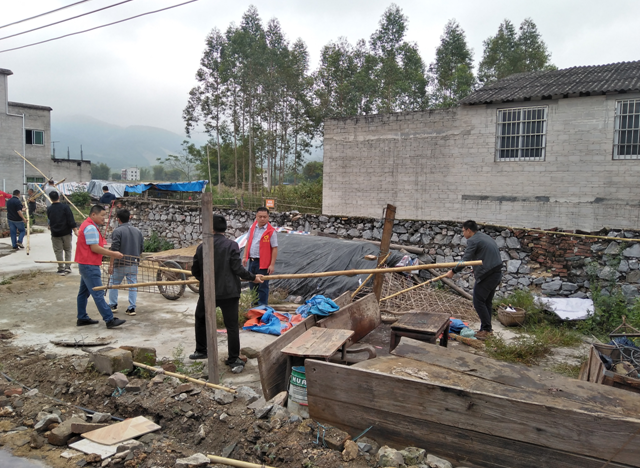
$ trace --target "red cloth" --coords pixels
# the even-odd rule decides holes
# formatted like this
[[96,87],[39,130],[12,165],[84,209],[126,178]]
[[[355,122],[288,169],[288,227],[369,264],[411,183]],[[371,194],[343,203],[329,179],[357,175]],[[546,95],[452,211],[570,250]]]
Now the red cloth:
[[102,236],[96,224],[88,217],[81,225],[79,229],[76,249],[75,260],[77,263],[87,265],[94,265],[101,266],[103,255],[95,253],[91,250],[90,246],[86,244],[86,241],[84,233],[85,228],[90,225],[94,225],[98,229],[99,239],[99,244],[102,248],[106,245],[106,241]]
[[6,200],[12,198],[12,195],[8,193],[4,192],[0,190],[0,207],[5,207],[6,205]]
[[[274,315],[282,322],[286,323],[287,325],[281,329],[281,334],[287,331],[297,324],[303,321],[305,319],[301,315],[295,314],[290,314],[291,318],[276,311],[274,311]],[[255,326],[259,326],[263,325],[261,322],[261,318],[264,314],[266,310],[258,309],[250,309],[247,313],[248,320],[244,323],[243,327]]]
[[[260,261],[259,263],[260,269],[268,269],[271,263],[271,256],[272,250],[270,241],[271,236],[276,230],[267,222],[267,227],[260,241],[259,250],[260,248]],[[245,259],[249,259],[249,254],[257,221],[255,221],[250,229],[247,245],[245,247]]]

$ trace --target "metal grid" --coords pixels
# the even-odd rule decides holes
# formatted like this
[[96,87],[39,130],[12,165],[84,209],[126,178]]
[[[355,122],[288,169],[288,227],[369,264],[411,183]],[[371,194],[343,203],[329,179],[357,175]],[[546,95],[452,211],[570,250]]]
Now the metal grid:
[[615,126],[613,156],[614,159],[640,159],[640,100],[629,100],[617,101],[616,105]]
[[522,108],[498,109],[497,114],[496,147],[496,161],[540,161],[545,159],[547,118],[547,107],[528,107]]

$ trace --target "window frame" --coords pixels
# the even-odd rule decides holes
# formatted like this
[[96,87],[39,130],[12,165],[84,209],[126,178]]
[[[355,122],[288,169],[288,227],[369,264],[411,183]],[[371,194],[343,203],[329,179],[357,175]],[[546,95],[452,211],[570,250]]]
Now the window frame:
[[[628,99],[615,100],[614,124],[614,130],[612,156],[612,160],[636,160],[640,159],[640,98],[632,98]],[[631,138],[636,131],[636,142],[626,143],[620,143],[620,131],[631,132]],[[630,127],[628,126],[623,129],[620,128],[620,123],[625,116],[628,123],[630,115],[634,117],[634,121],[638,126],[633,125]],[[636,154],[619,154],[619,150],[620,146],[631,147],[632,151],[634,146],[636,147]],[[621,110],[624,105],[632,102],[634,104],[635,112],[631,113],[622,114]],[[628,135],[625,133],[625,138]]]
[[[496,110],[495,154],[494,159],[497,162],[537,162],[546,160],[546,149],[548,125],[548,106],[525,106],[521,107],[516,107],[500,108]],[[534,123],[537,122],[542,122],[542,129],[540,132],[528,133],[522,133],[522,126],[528,122]],[[542,119],[535,118],[524,120],[521,112],[542,110],[543,114]],[[517,132],[510,135],[503,135],[503,125],[510,123],[518,125]],[[509,148],[501,147],[502,139],[510,136],[517,139],[517,145]],[[528,138],[535,138],[539,136],[541,140],[540,146],[533,146],[525,147]],[[503,116],[507,113],[514,113],[520,112],[518,119],[509,121],[505,120]],[[540,156],[523,156],[523,152],[527,150],[540,150]],[[516,151],[518,156],[512,157],[501,157],[501,151]]]
[[27,176],[26,178],[26,182],[28,183],[41,184],[45,182],[44,177],[38,176]]
[[[30,129],[25,129],[25,144],[31,145],[34,146],[45,146],[45,143],[44,130]],[[41,143],[37,143],[35,142],[36,140],[35,135],[40,133],[41,137]],[[30,132],[30,138],[28,137],[27,136],[27,132]]]

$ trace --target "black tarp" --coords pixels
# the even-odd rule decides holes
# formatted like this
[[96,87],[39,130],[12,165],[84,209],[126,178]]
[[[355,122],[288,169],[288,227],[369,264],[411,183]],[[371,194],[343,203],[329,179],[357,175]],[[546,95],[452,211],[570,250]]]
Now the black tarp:
[[[379,255],[379,246],[373,243],[315,236],[278,233],[278,255],[274,274],[289,274],[312,273],[358,269],[376,268],[376,260],[364,260],[364,255]],[[357,275],[352,277],[344,276],[336,276],[320,278],[311,278],[287,280],[271,280],[270,285],[271,290],[276,288],[284,290],[291,295],[300,296],[307,299],[319,293],[332,299],[349,290],[354,291],[368,275]],[[392,251],[386,262],[387,266],[393,266],[401,260],[404,255],[396,251]]]

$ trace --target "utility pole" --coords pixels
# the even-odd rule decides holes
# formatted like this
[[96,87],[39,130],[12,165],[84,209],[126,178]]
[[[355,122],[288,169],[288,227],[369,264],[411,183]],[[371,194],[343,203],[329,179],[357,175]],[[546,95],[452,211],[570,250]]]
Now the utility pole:
[[80,146],[80,151],[81,161],[83,161],[83,148],[81,144]]
[[209,377],[209,381],[215,384],[219,383],[216,315],[215,290],[214,251],[213,222],[213,197],[211,192],[207,193],[202,194],[202,212],[203,260],[203,279],[200,287],[204,289],[205,309],[205,318],[207,337],[208,371]]
[[52,159],[56,159],[55,156],[55,143],[57,143],[60,141],[54,141],[50,142],[52,143]]

